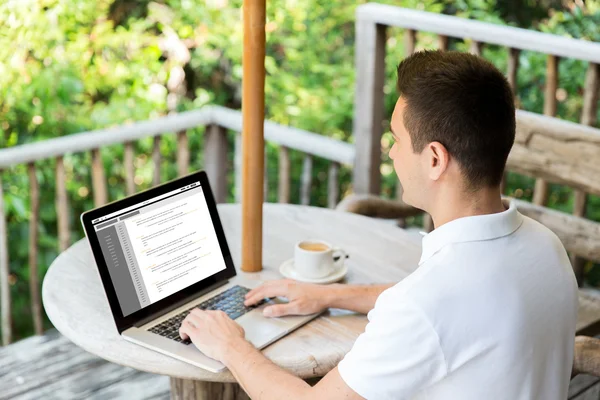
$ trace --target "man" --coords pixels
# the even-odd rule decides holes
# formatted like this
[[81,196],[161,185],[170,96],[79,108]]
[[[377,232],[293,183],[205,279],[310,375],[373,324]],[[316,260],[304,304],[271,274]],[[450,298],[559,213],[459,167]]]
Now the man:
[[313,388],[272,363],[244,339],[244,331],[223,313],[197,310],[188,316],[180,329],[181,337],[190,337],[200,350],[226,364],[249,395],[256,399],[525,399],[562,400],[566,398],[572,363],[577,306],[576,282],[566,253],[558,238],[544,226],[520,214],[513,204],[502,204],[500,186],[506,160],[515,138],[515,113],[512,94],[505,78],[492,64],[474,55],[452,52],[418,52],[398,65],[398,99],[390,122],[395,142],[389,153],[404,191],[403,201],[431,214],[436,230],[424,236],[421,261],[415,272],[397,284],[370,286],[340,285],[322,286],[297,283],[289,280],[269,282],[247,294],[246,304],[254,304],[264,297],[285,296],[290,303],[265,308],[266,316],[312,313],[330,306],[368,313],[369,324],[344,359]]

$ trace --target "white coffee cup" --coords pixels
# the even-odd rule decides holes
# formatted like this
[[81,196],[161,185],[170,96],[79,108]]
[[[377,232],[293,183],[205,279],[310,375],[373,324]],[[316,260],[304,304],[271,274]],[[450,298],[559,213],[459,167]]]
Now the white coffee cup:
[[[332,246],[328,243],[320,240],[305,240],[297,243],[295,247],[294,256],[294,268],[296,272],[303,277],[314,279],[322,278],[332,273],[342,266],[345,260],[346,254],[342,249]],[[334,262],[334,253],[339,253],[340,259]]]

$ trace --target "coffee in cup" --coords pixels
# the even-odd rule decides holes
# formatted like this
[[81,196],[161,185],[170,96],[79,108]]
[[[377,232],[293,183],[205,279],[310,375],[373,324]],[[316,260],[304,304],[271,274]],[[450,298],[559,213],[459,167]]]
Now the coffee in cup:
[[[294,257],[294,266],[296,273],[304,277],[314,279],[322,278],[332,273],[341,267],[343,264],[346,254],[342,249],[332,246],[328,243],[320,240],[307,240],[296,243]],[[334,262],[333,257],[337,254],[340,256],[338,260]]]

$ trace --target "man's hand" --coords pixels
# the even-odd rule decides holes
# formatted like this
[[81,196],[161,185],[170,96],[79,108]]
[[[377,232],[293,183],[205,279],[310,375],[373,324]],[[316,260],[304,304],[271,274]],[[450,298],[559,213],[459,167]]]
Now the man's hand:
[[232,320],[224,311],[204,311],[197,308],[194,308],[183,321],[179,331],[181,338],[186,339],[189,337],[199,350],[206,355],[223,363],[227,355],[227,351],[233,349],[237,343],[245,341],[245,333],[243,328]]
[[327,292],[324,286],[313,284],[302,283],[289,279],[281,280],[269,281],[254,289],[247,293],[245,297],[245,305],[248,306],[255,304],[265,298],[279,296],[287,298],[290,301],[286,304],[279,304],[266,307],[263,312],[265,316],[272,317],[277,317],[287,315],[306,315],[321,311],[328,307],[326,297]]

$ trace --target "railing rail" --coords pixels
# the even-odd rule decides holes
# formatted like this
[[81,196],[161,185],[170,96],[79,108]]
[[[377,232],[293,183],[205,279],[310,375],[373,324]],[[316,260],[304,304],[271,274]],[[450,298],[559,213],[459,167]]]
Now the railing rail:
[[417,31],[428,32],[450,37],[463,38],[468,38],[476,42],[498,45],[510,48],[533,51],[565,58],[572,58],[600,64],[600,44],[588,41],[564,37],[548,33],[478,21],[446,15],[402,8],[396,6],[373,3],[369,3],[357,7],[356,12],[357,23],[369,23],[402,28]]
[[[108,202],[105,171],[101,155],[102,147],[123,144],[126,194],[135,193],[134,141],[153,136],[151,159],[154,166],[152,185],[159,185],[161,158],[160,147],[161,135],[172,132],[177,134],[177,169],[180,176],[186,174],[189,168],[189,154],[187,130],[201,126],[206,126],[204,141],[204,168],[209,176],[217,202],[225,202],[227,190],[226,182],[228,158],[227,130],[236,131],[234,166],[236,201],[241,191],[241,164],[242,150],[240,136],[242,128],[242,113],[217,106],[208,106],[200,109],[117,127],[86,132],[0,150],[0,287],[2,340],[5,345],[12,341],[12,324],[7,227],[2,192],[2,170],[21,164],[27,165],[31,206],[31,214],[29,220],[29,281],[32,316],[36,335],[43,332],[42,309],[39,292],[39,280],[37,267],[40,212],[40,190],[36,173],[36,162],[47,159],[56,159],[56,202],[59,250],[63,251],[70,245],[69,211],[64,162],[64,155],[91,151],[92,157],[91,173],[94,202],[97,207]],[[338,172],[341,164],[353,165],[355,150],[351,144],[299,129],[288,127],[269,121],[265,121],[265,140],[280,146],[278,193],[280,202],[289,202],[290,186],[290,168],[289,149],[305,153],[300,190],[301,204],[309,204],[312,185],[313,156],[331,161],[328,172],[327,203],[329,207],[334,207],[339,199]],[[265,178],[265,191],[269,184]]]
[[[0,150],[0,170],[19,164],[24,164],[74,153],[89,151],[111,145],[135,141],[146,137],[159,136],[167,132],[178,132],[200,126],[216,125],[240,133],[242,129],[242,117],[239,111],[233,110],[218,106],[206,106],[198,110],[193,110],[149,120],[116,127],[80,133],[17,146]],[[269,121],[265,121],[265,140],[289,148],[348,165],[354,162],[354,145],[304,130],[285,126]]]

